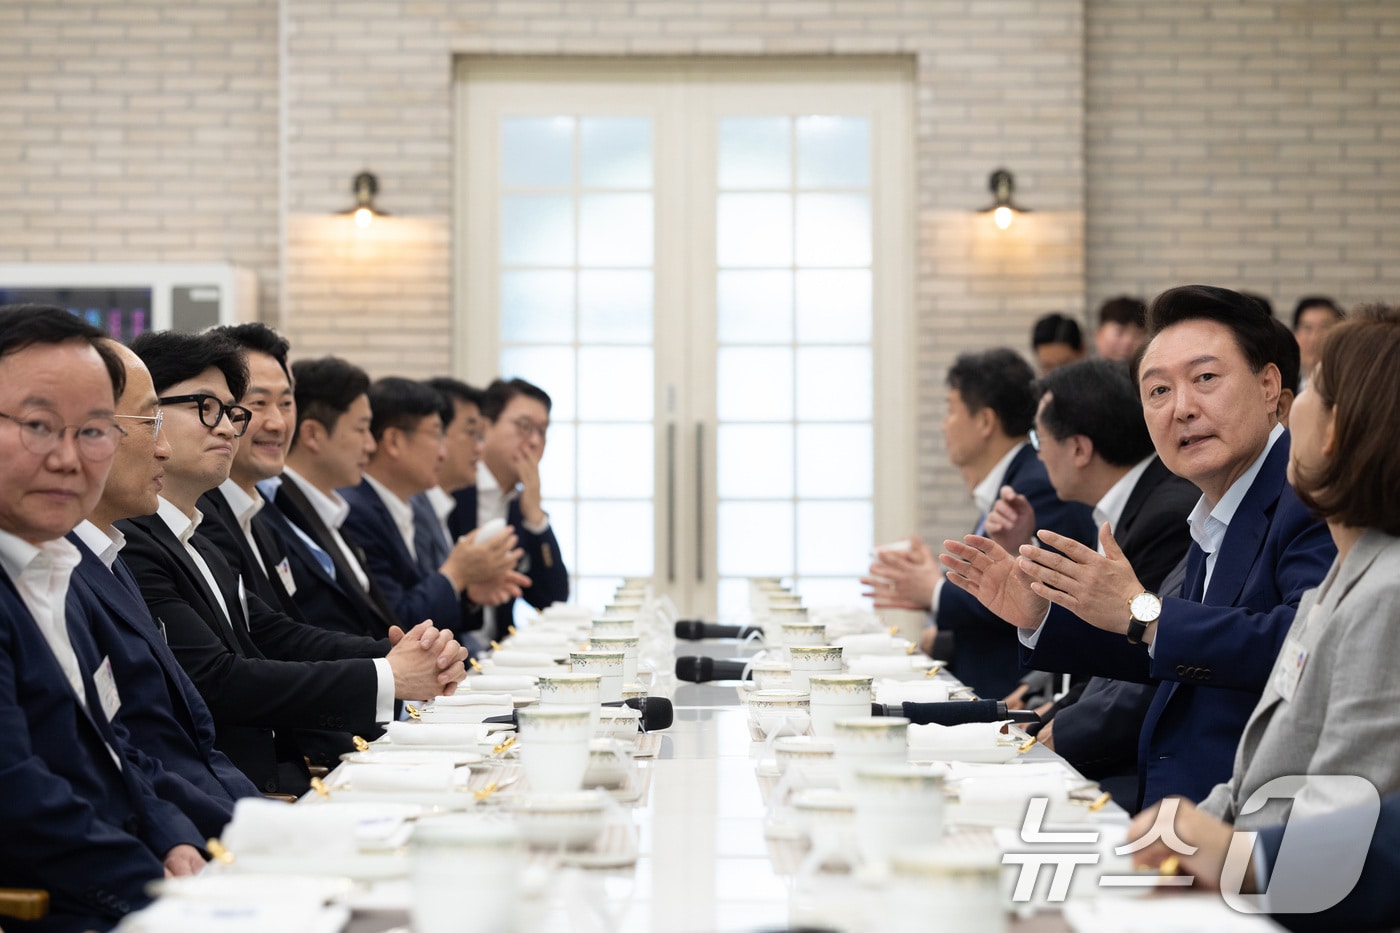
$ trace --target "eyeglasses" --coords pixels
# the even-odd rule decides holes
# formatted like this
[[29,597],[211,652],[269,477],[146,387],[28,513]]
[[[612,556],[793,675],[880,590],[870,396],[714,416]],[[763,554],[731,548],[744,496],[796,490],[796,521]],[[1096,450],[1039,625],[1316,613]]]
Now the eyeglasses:
[[35,412],[18,417],[0,412],[0,416],[18,425],[21,444],[33,454],[44,456],[56,449],[68,431],[73,430],[78,454],[88,461],[99,462],[112,458],[120,439],[127,434],[120,426],[106,419],[93,419],[80,425],[64,425],[54,414]]
[[542,442],[546,440],[547,431],[549,427],[548,423],[540,424],[527,417],[522,416],[516,419],[512,422],[518,434],[522,437],[528,437],[533,434],[537,434]]
[[1033,428],[1029,430],[1028,438],[1030,444],[1035,451],[1039,452],[1041,448],[1040,438],[1037,431]]
[[216,428],[224,417],[227,417],[236,437],[242,437],[250,425],[252,414],[250,410],[242,406],[225,404],[215,396],[204,394],[191,394],[178,396],[163,397],[158,400],[161,405],[170,405],[184,403],[197,403],[199,418],[202,424],[211,429]]
[[152,423],[152,432],[153,438],[158,438],[164,419],[164,414],[162,409],[157,409],[156,414],[152,416],[128,415],[117,414],[114,417],[121,419],[150,422]]

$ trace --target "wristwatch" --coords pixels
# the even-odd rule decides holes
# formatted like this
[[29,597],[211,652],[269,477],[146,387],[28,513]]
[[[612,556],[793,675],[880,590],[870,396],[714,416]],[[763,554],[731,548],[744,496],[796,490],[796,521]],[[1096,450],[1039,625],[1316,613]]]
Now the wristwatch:
[[1130,616],[1126,636],[1129,643],[1135,645],[1140,643],[1149,625],[1159,618],[1162,608],[1162,602],[1158,595],[1147,590],[1130,599],[1128,605]]

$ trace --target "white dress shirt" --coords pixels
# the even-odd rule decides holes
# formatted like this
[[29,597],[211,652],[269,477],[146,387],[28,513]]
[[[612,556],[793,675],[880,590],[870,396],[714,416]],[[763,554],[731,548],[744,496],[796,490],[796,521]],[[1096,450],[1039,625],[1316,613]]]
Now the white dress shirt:
[[252,532],[252,521],[266,503],[261,496],[250,496],[230,478],[225,480],[216,491],[223,495],[234,514],[238,525],[263,573],[267,575],[267,568]]
[[126,540],[124,534],[114,525],[110,532],[103,531],[89,520],[85,520],[75,528],[74,532],[88,549],[94,553],[107,569],[111,570],[121,550],[125,546]]
[[176,506],[160,496],[157,515],[177,538],[187,554],[191,557],[214,596],[223,614],[224,621],[232,628],[232,623],[225,597],[203,556],[191,545],[190,541],[202,520],[202,513],[196,508],[193,520]]
[[[1107,522],[1112,533],[1116,534],[1124,510],[1133,490],[1156,455],[1152,454],[1142,460],[1120,478],[1100,499],[1093,509],[1093,517],[1096,529]],[[1099,541],[1097,549],[1100,554],[1104,553],[1103,545]]]
[[400,498],[385,485],[367,473],[363,477],[386,507],[400,534],[411,557],[417,561],[414,537],[414,517],[412,507],[408,502]]
[[1272,430],[1264,449],[1245,472],[1233,483],[1213,508],[1203,494],[1188,518],[1191,536],[1195,542],[1206,554],[1203,593],[1208,591],[1219,551],[1231,520],[1257,476],[1265,459],[1285,430],[1281,424],[1276,424]]
[[454,497],[438,485],[426,491],[426,498],[436,517],[445,539],[450,545],[455,543],[451,532],[449,528],[447,519],[457,507],[457,503]]
[[283,476],[293,481],[305,496],[318,516],[330,532],[345,561],[355,574],[362,588],[368,593],[370,581],[358,558],[340,533],[340,529],[349,513],[349,504],[337,491],[327,496],[290,467],[285,467]]
[[72,573],[81,561],[81,554],[75,545],[62,538],[48,541],[37,547],[8,532],[0,531],[0,564],[15,586],[80,702],[86,708],[87,702],[79,661],[74,651],[66,623],[65,603]]

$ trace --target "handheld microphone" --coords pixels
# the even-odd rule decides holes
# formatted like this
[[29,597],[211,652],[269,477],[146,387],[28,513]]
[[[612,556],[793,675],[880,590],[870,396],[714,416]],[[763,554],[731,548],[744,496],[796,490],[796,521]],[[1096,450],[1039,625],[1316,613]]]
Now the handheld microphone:
[[749,625],[727,625],[694,620],[680,620],[675,623],[675,638],[683,640],[727,639],[746,639],[756,635],[762,637],[763,631],[761,627]]
[[972,701],[924,702],[907,702],[900,704],[872,704],[872,716],[905,716],[914,724],[936,724],[946,726],[980,722],[997,722],[1007,720],[1020,723],[1036,723],[1040,721],[1039,716],[1032,710],[1008,710],[1005,703],[999,700],[978,700]]
[[[599,705],[611,707],[627,706],[640,712],[639,731],[646,732],[660,731],[670,727],[674,721],[674,708],[671,700],[664,697],[653,697],[649,696],[617,701],[605,702]],[[492,723],[509,724],[518,727],[517,710],[509,714],[486,718],[483,722]]]
[[707,657],[682,656],[676,659],[676,675],[679,680],[697,683],[720,680],[741,680],[748,662],[741,660],[718,660]]

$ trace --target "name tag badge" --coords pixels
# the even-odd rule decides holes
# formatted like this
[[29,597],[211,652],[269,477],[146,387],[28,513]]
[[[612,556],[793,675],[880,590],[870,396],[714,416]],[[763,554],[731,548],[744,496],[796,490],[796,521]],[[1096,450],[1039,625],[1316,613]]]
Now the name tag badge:
[[120,708],[121,702],[111,665],[110,657],[105,657],[94,673],[94,682],[99,700],[105,716],[109,721],[113,719]]
[[297,590],[296,584],[290,566],[288,558],[284,557],[276,566],[276,571],[284,588],[289,596],[294,596]]
[[1288,638],[1279,656],[1274,673],[1274,688],[1285,702],[1292,702],[1300,679],[1308,659],[1308,651],[1296,638]]

